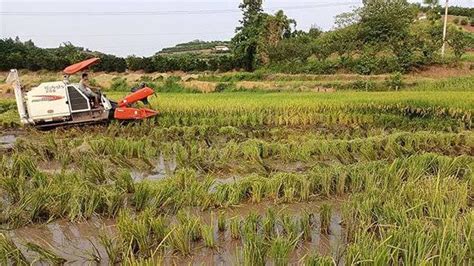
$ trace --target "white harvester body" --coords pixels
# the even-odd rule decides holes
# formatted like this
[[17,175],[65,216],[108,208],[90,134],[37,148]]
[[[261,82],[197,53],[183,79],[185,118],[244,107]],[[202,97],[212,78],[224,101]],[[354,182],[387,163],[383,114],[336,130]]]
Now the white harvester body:
[[[26,91],[22,86],[16,69],[12,69],[7,78],[7,82],[13,86],[20,120],[22,124],[34,125],[35,127],[46,128],[74,124],[95,123],[109,121],[113,119],[125,121],[133,121],[146,119],[158,115],[158,111],[147,108],[136,108],[132,106],[140,100],[145,104],[149,104],[148,97],[154,94],[154,90],[144,85],[139,88],[132,90],[132,93],[128,95],[118,102],[111,101],[103,94],[100,91],[89,97],[80,89],[79,84],[73,84],[69,83],[68,77],[85,69],[99,62],[101,58],[91,58],[64,68],[65,80],[61,81],[43,83]],[[100,95],[100,102],[96,103],[96,95]]]
[[22,87],[16,70],[12,70],[9,75],[7,81],[12,84],[14,88],[17,107],[20,117],[21,123],[39,126],[44,125],[68,124],[73,123],[107,121],[110,117],[110,112],[113,112],[112,103],[105,97],[101,94],[101,104],[100,108],[92,108],[90,99],[78,88],[79,84],[70,84],[66,81],[47,82],[33,88],[26,92],[22,90]]

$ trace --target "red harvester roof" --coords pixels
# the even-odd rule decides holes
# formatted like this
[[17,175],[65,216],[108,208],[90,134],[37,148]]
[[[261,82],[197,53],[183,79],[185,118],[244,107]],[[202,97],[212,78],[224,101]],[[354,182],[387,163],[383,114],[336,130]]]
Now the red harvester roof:
[[78,63],[72,65],[65,68],[64,71],[65,74],[72,75],[93,65],[99,62],[100,60],[100,58],[91,58]]

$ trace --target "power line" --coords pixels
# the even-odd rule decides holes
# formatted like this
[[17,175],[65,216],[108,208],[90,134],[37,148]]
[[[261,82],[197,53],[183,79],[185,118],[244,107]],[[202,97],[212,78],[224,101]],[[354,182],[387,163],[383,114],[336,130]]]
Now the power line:
[[215,34],[225,34],[230,32],[191,32],[185,33],[177,32],[175,33],[132,33],[126,34],[128,33],[110,34],[86,34],[82,35],[76,34],[72,34],[50,35],[46,35],[42,34],[36,35],[27,35],[17,34],[19,35],[11,34],[6,34],[8,35],[28,38],[31,37],[50,37],[48,38],[57,37],[111,37],[116,37],[139,36],[179,36],[196,35]]
[[[238,9],[223,9],[219,10],[181,10],[159,11],[103,11],[99,12],[77,11],[22,11],[0,12],[0,15],[9,16],[132,16],[136,15],[147,16],[155,16],[178,15],[199,15],[214,14],[237,13],[242,12]],[[309,5],[300,6],[274,7],[265,11],[276,11],[281,9],[286,10],[300,10],[327,7],[332,7],[353,5],[360,4],[360,2],[346,2],[342,3],[325,3]]]

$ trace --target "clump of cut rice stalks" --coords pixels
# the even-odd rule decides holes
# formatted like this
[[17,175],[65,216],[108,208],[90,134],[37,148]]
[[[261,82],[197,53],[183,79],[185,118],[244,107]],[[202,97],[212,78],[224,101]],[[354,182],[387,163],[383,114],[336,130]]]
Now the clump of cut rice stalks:
[[287,237],[277,236],[270,241],[270,249],[269,254],[273,261],[274,265],[279,266],[289,265],[289,257],[295,248],[297,244],[298,240],[293,238]]
[[230,219],[230,221],[229,226],[231,238],[235,240],[240,239],[241,237],[240,227],[241,221],[238,217],[234,217]]
[[332,213],[332,209],[331,205],[325,203],[325,204],[322,205],[320,209],[320,217],[321,229],[321,233],[328,234],[330,233],[330,228]]
[[267,239],[271,239],[274,236],[275,232],[276,220],[277,220],[275,211],[273,208],[269,208],[269,210],[268,208],[265,216],[264,216],[262,221],[263,231]]
[[243,264],[249,266],[253,265],[258,266],[265,266],[265,259],[267,252],[267,246],[263,237],[257,233],[252,231],[248,231],[244,233],[242,241],[243,243]]
[[304,241],[311,241],[312,239],[312,219],[313,215],[307,211],[303,211],[303,212],[300,218],[300,226],[302,233],[302,237]]
[[293,219],[293,217],[288,214],[282,214],[280,219],[281,223],[281,226],[283,230],[282,234],[285,235],[290,238],[295,238],[299,237],[299,230],[297,221]]
[[243,228],[242,228],[244,233],[258,233],[259,227],[260,227],[261,219],[260,215],[254,212],[252,212],[244,219],[243,224]]
[[108,232],[102,231],[99,235],[99,241],[101,245],[105,250],[110,264],[114,264],[119,263],[122,261],[124,254],[123,247],[124,247],[117,238],[109,237]]
[[308,254],[310,255],[306,255],[303,261],[305,266],[330,266],[337,265],[333,258],[329,257],[321,256],[318,254]]
[[222,211],[221,210],[218,214],[218,229],[220,232],[224,232],[226,229],[226,220],[225,213]]
[[216,243],[214,235],[214,227],[212,224],[212,220],[210,225],[203,224],[201,227],[201,232],[203,240],[205,246],[209,248],[216,248]]
[[191,252],[191,244],[193,241],[197,241],[202,238],[201,233],[201,227],[202,225],[200,219],[192,216],[183,212],[179,212],[178,217],[179,223],[174,225],[171,230],[168,242],[174,250],[179,252],[183,255],[189,255]]

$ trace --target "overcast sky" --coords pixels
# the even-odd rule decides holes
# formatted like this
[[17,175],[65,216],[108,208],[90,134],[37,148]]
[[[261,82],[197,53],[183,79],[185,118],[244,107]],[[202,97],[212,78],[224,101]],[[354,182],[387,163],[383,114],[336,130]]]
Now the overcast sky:
[[[64,42],[69,41],[75,45],[122,56],[131,55],[149,56],[163,48],[196,39],[205,40],[230,40],[241,16],[238,6],[241,0],[158,0],[152,1],[148,0],[61,0],[0,0],[0,38],[19,36],[23,40],[32,39],[39,47],[56,47]],[[340,13],[350,11],[353,7],[361,5],[362,0],[265,0],[264,5],[265,11],[272,13],[282,8],[289,17],[296,19],[298,29],[307,30],[314,24],[326,30],[332,28],[335,16]],[[474,0],[450,0],[451,5],[474,7]]]

